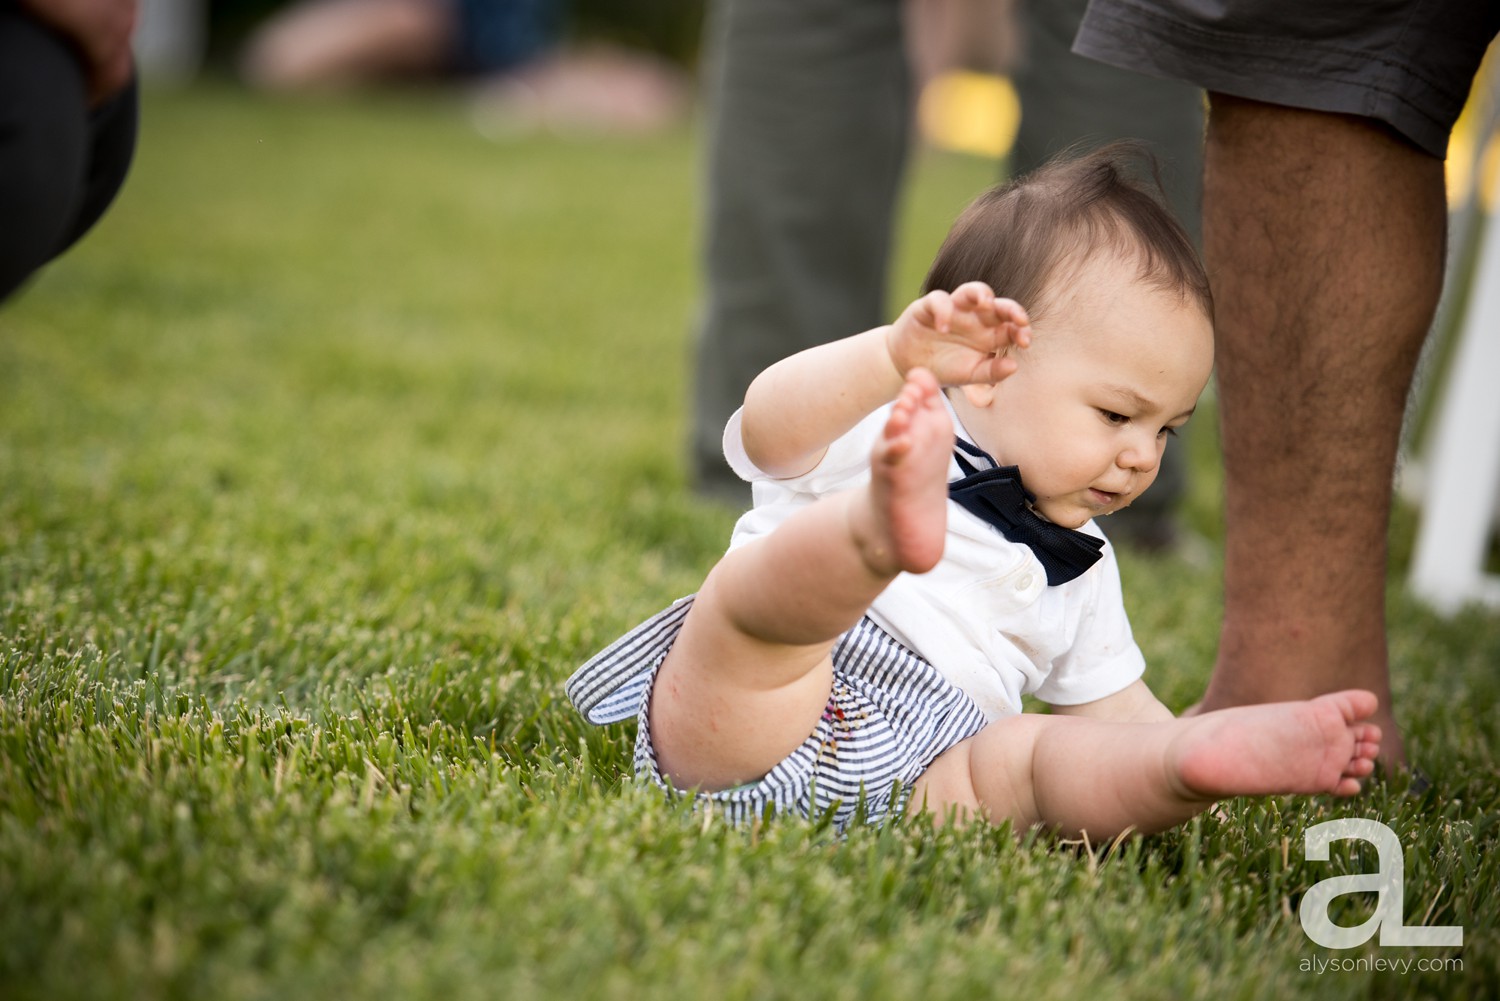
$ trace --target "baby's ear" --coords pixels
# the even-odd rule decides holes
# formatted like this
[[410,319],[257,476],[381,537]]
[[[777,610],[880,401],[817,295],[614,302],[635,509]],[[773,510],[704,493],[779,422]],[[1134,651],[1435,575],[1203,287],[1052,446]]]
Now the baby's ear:
[[964,399],[972,406],[979,409],[987,408],[993,404],[997,395],[995,384],[983,383],[974,383],[959,387],[959,391],[963,394]]

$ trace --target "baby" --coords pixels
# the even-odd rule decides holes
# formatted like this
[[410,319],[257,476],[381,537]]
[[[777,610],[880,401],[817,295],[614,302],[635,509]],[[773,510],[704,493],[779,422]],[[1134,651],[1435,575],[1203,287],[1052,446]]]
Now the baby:
[[[1155,832],[1187,820],[1223,796],[1298,793],[1354,794],[1372,770],[1380,739],[1373,694],[1353,689],[1306,701],[1247,707],[1177,719],[1150,693],[1123,608],[1115,556],[1091,520],[1126,507],[1153,483],[1166,441],[1189,419],[1211,373],[1213,345],[1208,281],[1187,237],[1149,189],[1131,176],[1135,147],[1120,145],[1057,162],[980,197],[957,221],[925,282],[926,292],[892,324],[808,350],[769,367],[752,385],[725,433],[728,460],[754,484],[756,503],[699,591],[642,624],[584,665],[567,684],[571,699],[596,724],[639,717],[636,771],[662,786],[684,790],[736,822],[783,810],[847,825],[910,810],[1106,838],[1128,830]],[[1024,693],[1051,705],[1051,714],[1019,714]]]

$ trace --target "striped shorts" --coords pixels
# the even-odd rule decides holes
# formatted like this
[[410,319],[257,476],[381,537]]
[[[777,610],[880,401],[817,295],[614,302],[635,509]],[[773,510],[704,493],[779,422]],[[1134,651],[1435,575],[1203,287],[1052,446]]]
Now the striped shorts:
[[[904,811],[912,785],[939,754],[983,729],[986,719],[974,703],[930,664],[866,617],[838,640],[833,651],[834,679],[826,709],[808,739],[759,780],[727,790],[693,793],[698,808],[712,811],[732,823],[744,823],[771,814],[788,813],[829,822],[840,832],[856,821],[877,824]],[[650,736],[648,707],[653,680],[692,606],[690,595],[630,631],[581,667],[567,682],[568,696],[589,721],[601,725],[639,717],[634,763],[637,775],[664,789],[672,788],[659,769]]]

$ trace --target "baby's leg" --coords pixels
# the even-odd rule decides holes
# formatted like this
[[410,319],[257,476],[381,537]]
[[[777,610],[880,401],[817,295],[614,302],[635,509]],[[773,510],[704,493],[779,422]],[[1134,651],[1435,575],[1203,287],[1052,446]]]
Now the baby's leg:
[[831,650],[839,636],[858,622],[875,598],[900,571],[928,571],[941,556],[946,528],[947,471],[953,445],[953,430],[932,375],[919,369],[911,374],[872,453],[872,474],[869,486],[825,498],[794,515],[769,535],[727,554],[707,577],[657,678],[651,700],[651,731],[661,771],[679,787],[724,788],[758,779],[809,737],[828,701],[832,677]]
[[1147,834],[1183,823],[1221,797],[1328,793],[1345,797],[1359,792],[1360,780],[1372,773],[1380,739],[1379,728],[1366,721],[1377,708],[1373,694],[1353,689],[1306,701],[1242,707],[1158,723],[1124,723],[1063,716],[1023,716],[1001,721],[940,757],[919,783],[913,805],[926,804],[937,813],[953,807],[997,821],[1010,818],[1019,831],[1038,824],[1072,835],[1084,832],[1100,840],[1130,829]]

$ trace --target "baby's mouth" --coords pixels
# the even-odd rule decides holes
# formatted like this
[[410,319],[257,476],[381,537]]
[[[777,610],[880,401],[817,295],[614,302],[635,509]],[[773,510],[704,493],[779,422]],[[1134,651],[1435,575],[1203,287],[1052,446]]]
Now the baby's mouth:
[[1092,500],[1102,509],[1112,508],[1120,499],[1123,495],[1120,493],[1105,491],[1095,488],[1090,488],[1089,493]]

